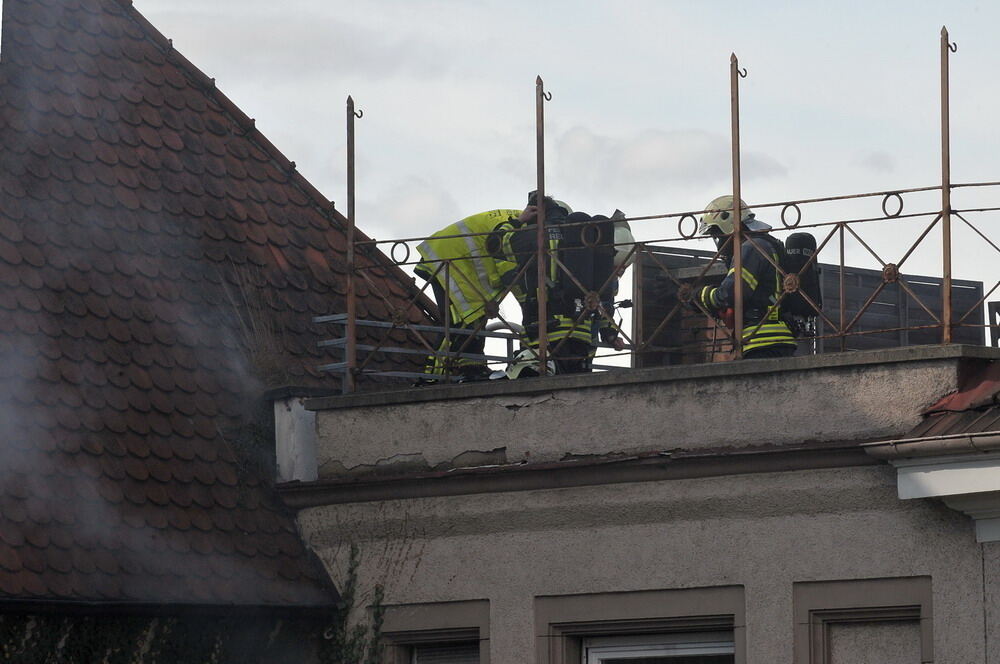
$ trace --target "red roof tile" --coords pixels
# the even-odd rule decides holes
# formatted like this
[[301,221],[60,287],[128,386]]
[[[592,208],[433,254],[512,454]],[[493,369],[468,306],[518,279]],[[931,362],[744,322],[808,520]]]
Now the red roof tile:
[[[323,581],[321,570],[294,535],[294,522],[263,484],[244,472],[226,438],[243,423],[247,391],[257,384],[247,368],[253,358],[243,351],[236,303],[275,332],[269,351],[298,383],[337,386],[315,368],[327,360],[315,344],[323,330],[310,322],[313,315],[343,311],[344,219],[222,93],[124,0],[6,0],[3,4],[3,49],[0,67],[0,410],[0,598],[288,605],[328,605],[336,596]],[[362,296],[358,309],[384,315],[410,292],[407,278],[381,256],[386,268],[370,275],[391,298],[389,307],[374,295]],[[407,314],[418,323],[422,314],[411,306]]]
[[908,438],[1000,432],[1000,362],[989,362],[978,365],[972,370],[968,370],[960,378],[958,390],[942,398],[926,410],[924,420],[908,434]]

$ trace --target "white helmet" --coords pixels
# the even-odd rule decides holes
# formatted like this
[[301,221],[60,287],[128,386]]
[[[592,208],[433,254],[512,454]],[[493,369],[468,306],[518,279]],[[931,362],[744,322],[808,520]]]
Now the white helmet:
[[[517,353],[504,371],[494,371],[490,376],[491,380],[501,379],[506,378],[512,380],[522,377],[535,377],[539,375],[538,366],[538,354],[532,349],[522,349]],[[555,375],[555,362],[549,359],[547,362],[548,375]]]
[[[733,234],[734,226],[732,217],[733,195],[722,195],[709,203],[700,219],[699,233],[703,235],[708,234],[711,227],[718,227],[723,235]],[[742,221],[749,230],[758,231],[770,230],[771,226],[755,219],[755,215],[747,206],[745,202],[741,200],[740,205]]]
[[635,252],[632,251],[632,247],[635,243],[635,239],[631,231],[630,225],[625,219],[625,214],[619,210],[616,209],[611,218],[614,222],[614,241],[615,247],[614,268],[626,267],[633,262]]

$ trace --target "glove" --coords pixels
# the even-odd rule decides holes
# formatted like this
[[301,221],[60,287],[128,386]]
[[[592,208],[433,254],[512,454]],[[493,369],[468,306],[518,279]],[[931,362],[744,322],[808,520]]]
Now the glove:
[[726,308],[719,313],[719,316],[727,328],[731,330],[735,329],[735,312],[733,308]]

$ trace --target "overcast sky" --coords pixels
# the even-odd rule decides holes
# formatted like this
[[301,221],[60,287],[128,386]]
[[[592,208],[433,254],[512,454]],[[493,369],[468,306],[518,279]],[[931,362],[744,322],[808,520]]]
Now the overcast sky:
[[[554,97],[546,106],[548,190],[580,210],[609,213],[617,206],[632,216],[698,209],[730,187],[729,132],[729,55],[735,50],[750,76],[741,83],[744,191],[749,204],[940,183],[938,36],[945,23],[960,48],[952,58],[953,181],[1000,180],[1000,133],[997,129],[1000,2],[677,2],[641,0],[615,2],[422,0],[331,2],[327,0],[136,0],[136,7],[234,100],[319,189],[346,211],[344,103],[350,93],[366,115],[357,124],[358,225],[378,239],[430,233],[462,217],[487,209],[521,206],[534,181],[534,78],[540,74]],[[996,281],[996,254],[964,230],[956,276]],[[872,231],[875,246],[897,260],[923,227],[895,222],[893,230]],[[929,244],[909,264],[939,274],[939,249]],[[877,214],[878,199],[864,205],[846,205],[828,214]],[[673,234],[661,223],[648,222],[635,230],[642,239]],[[910,197],[906,211],[936,207],[934,199]],[[996,217],[978,217],[996,243]],[[956,204],[973,200],[962,192]]]

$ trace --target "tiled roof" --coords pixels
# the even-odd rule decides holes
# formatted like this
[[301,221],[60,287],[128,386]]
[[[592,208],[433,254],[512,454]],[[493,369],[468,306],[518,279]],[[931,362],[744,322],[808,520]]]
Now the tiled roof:
[[[314,369],[325,358],[314,343],[330,332],[311,323],[312,315],[344,311],[344,220],[230,101],[124,0],[4,0],[0,76],[0,598],[205,604],[323,605],[335,599],[319,566],[301,543],[292,520],[267,487],[245,471],[232,436],[246,420],[247,395],[258,389],[253,365],[277,368],[290,383],[336,387]],[[375,277],[376,286],[398,305],[410,290],[401,272],[387,264]],[[389,309],[364,281],[359,285],[359,315],[388,320]]]
[[960,379],[960,389],[944,397],[925,411],[923,421],[906,437],[914,438],[1000,432],[1000,362],[989,362],[969,372]]

